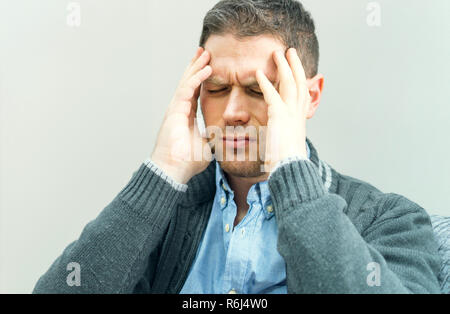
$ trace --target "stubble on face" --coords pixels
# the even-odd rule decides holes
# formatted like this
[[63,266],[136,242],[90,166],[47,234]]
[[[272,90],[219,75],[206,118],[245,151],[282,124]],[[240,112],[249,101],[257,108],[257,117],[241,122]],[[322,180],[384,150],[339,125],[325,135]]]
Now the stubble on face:
[[264,172],[261,171],[261,166],[264,164],[260,161],[219,161],[219,163],[224,172],[228,174],[236,177],[249,178],[255,178],[264,175]]
[[[211,52],[211,66],[213,70],[211,81],[204,83],[200,95],[206,127],[215,126],[225,134],[225,128],[231,126],[256,128],[258,132],[257,157],[249,159],[249,152],[245,153],[245,160],[237,159],[235,153],[233,158],[226,158],[225,154],[221,155],[219,151],[226,152],[221,135],[214,146],[219,150],[217,161],[226,174],[241,178],[247,178],[264,179],[268,174],[264,170],[265,135],[261,137],[261,127],[266,126],[268,118],[267,105],[262,97],[258,94],[259,86],[257,86],[255,74],[257,69],[262,69],[270,81],[274,82],[274,87],[278,87],[279,81],[277,67],[273,60],[273,52],[277,50],[285,50],[284,44],[269,34],[243,38],[237,38],[231,34],[211,36],[205,44],[205,48]],[[207,90],[223,91],[212,96]],[[234,132],[242,136],[242,130]],[[254,134],[249,136],[254,138]]]
[[[256,143],[248,144],[251,145],[255,145],[255,149],[251,151],[248,145],[244,150],[233,149],[231,156],[227,154],[226,149],[224,145],[218,144],[219,150],[213,149],[213,153],[218,153],[216,156],[219,164],[225,173],[232,176],[243,178],[258,178],[267,174],[263,171],[264,159],[264,151],[260,153],[260,149],[264,149],[265,145],[259,141],[262,139],[260,137]],[[238,155],[242,156],[244,158],[238,158]]]

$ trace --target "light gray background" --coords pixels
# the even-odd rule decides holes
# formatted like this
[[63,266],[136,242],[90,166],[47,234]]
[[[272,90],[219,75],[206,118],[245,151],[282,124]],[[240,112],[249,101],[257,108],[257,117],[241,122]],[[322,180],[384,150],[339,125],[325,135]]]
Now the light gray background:
[[[216,0],[152,1],[87,0],[77,1],[81,6],[81,27],[72,29],[66,23],[68,1],[54,0],[38,1],[0,0],[0,293],[30,292],[39,278],[69,243],[77,239],[86,223],[95,218],[123,187],[143,160],[150,155],[165,109],[180,78],[198,43],[203,16]],[[417,202],[433,214],[450,215],[449,167],[450,151],[448,144],[450,112],[448,97],[449,77],[449,57],[450,0],[415,0],[377,1],[381,6],[381,27],[369,27],[366,22],[368,0],[304,0],[316,21],[321,49],[320,71],[325,75],[325,87],[322,101],[316,116],[308,125],[308,133],[323,159],[342,172],[369,182],[384,191],[402,194]]]

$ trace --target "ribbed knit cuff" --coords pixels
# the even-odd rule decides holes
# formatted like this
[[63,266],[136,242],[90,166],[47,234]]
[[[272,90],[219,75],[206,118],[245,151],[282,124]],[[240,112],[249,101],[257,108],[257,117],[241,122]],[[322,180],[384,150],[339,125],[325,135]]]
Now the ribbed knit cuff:
[[180,200],[186,193],[174,187],[169,180],[163,178],[156,168],[150,167],[144,164],[142,164],[137,172],[134,173],[132,178],[122,191],[119,193],[119,197],[130,205],[130,207],[140,215],[163,222],[164,218],[168,218]]
[[144,164],[152,170],[170,184],[176,189],[183,192],[187,191],[188,185],[176,182],[176,181],[169,176],[160,168],[149,158],[144,161]]
[[[269,187],[271,192],[271,196],[274,202],[275,207],[287,205],[292,205],[292,201],[307,202],[318,198],[325,194],[325,189],[315,165],[311,161],[300,158],[294,158],[280,163],[270,175],[268,181]],[[284,203],[288,200],[289,204]]]

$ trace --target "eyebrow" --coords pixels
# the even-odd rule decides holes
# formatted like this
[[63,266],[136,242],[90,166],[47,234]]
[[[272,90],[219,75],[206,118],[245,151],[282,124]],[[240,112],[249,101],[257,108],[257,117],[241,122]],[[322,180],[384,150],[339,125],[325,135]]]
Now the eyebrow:
[[225,81],[221,78],[217,76],[212,76],[205,80],[204,83],[208,84],[217,85],[227,85]]
[[[220,77],[218,76],[212,76],[205,80],[204,83],[209,84],[220,86],[230,85],[227,82]],[[259,87],[259,85],[256,79],[256,77],[251,77],[243,84],[241,84],[242,86],[247,87]],[[270,82],[275,86],[276,84],[277,83],[269,79]]]

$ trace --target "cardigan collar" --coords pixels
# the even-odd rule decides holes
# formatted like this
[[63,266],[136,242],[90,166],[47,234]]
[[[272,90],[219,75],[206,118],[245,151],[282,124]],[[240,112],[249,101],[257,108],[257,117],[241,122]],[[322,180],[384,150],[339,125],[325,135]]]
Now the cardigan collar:
[[[206,170],[192,178],[188,183],[188,188],[185,197],[184,205],[188,206],[199,203],[209,201],[213,199],[216,191],[215,176],[216,166],[216,162],[214,159],[206,169]],[[330,166],[325,162],[319,159],[318,153],[311,141],[307,138],[306,140],[309,146],[310,152],[310,160],[317,168],[318,172],[327,191],[331,193],[336,193],[338,181],[338,173]]]

